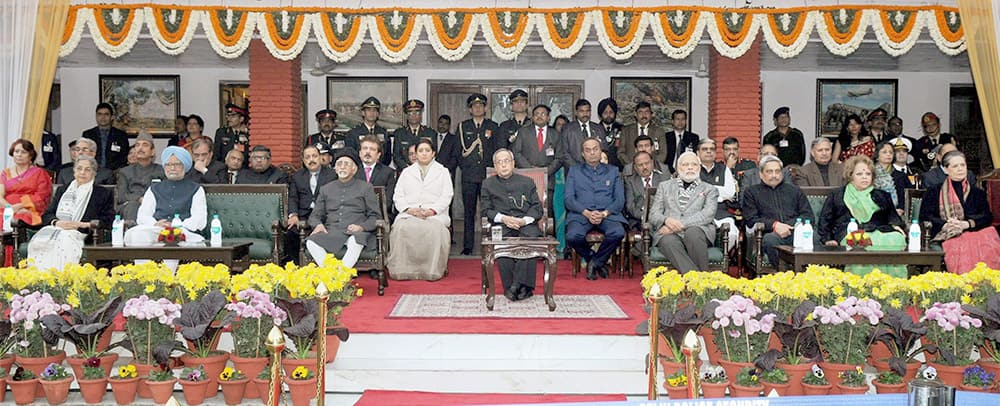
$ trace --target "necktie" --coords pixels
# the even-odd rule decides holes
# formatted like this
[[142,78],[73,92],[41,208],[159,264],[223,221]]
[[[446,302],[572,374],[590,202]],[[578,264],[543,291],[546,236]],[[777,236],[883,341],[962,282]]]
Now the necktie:
[[646,128],[645,126],[641,126],[640,129],[640,134],[641,136],[645,136],[646,134]]
[[315,195],[318,181],[318,172],[316,173],[312,173],[310,179],[310,189],[312,194]]
[[542,127],[539,127],[538,130],[537,140],[538,146],[539,151],[543,151],[544,147],[544,132]]
[[581,123],[581,130],[584,134],[586,139],[587,138],[590,138],[589,126],[588,126],[583,123]]
[[646,178],[645,181],[645,188],[650,188],[652,187],[651,182],[651,178]]
[[366,165],[365,170],[366,181],[370,183],[371,181],[371,179],[372,167],[367,166]]

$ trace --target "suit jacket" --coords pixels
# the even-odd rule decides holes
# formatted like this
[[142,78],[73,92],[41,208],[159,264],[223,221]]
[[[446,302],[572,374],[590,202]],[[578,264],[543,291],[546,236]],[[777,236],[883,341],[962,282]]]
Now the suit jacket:
[[674,163],[679,155],[686,151],[696,152],[698,142],[700,141],[700,135],[687,131],[683,131],[679,145],[674,131],[669,131],[665,135],[667,145],[666,160],[664,163],[670,168],[671,172],[675,172]]
[[[517,132],[511,148],[517,168],[548,168],[549,180],[548,184],[550,188],[555,186],[554,180],[555,174],[564,164],[565,145],[561,142],[561,136],[554,127],[548,126],[545,132],[545,137],[543,149],[539,150],[537,129],[535,125],[521,127]],[[552,154],[548,155],[550,150]]]
[[459,165],[460,155],[461,154],[457,135],[449,133],[444,136],[444,138],[436,155],[436,160],[450,171],[452,179],[454,179],[456,171]]
[[226,174],[227,168],[225,164],[219,161],[212,160],[207,167],[204,174],[192,168],[185,176],[185,178],[199,184],[219,184],[226,183]]
[[[321,166],[318,175],[316,189],[314,193],[310,187],[310,181],[311,175],[308,169],[303,168],[293,174],[289,182],[288,205],[288,215],[295,214],[301,219],[306,219],[311,213],[313,209],[313,204],[322,186],[334,180],[338,177],[332,168]],[[361,176],[365,176],[362,171]]]
[[238,132],[229,127],[221,127],[215,132],[214,139],[213,156],[216,161],[224,162],[229,151],[236,149],[239,144],[244,152],[244,168],[248,167],[250,161],[249,156],[251,149],[249,129]]
[[60,135],[54,134],[48,131],[43,130],[39,149],[46,169],[55,171],[59,169],[62,163],[61,146],[61,139]]
[[654,197],[650,209],[648,223],[650,227],[650,231],[653,235],[652,243],[654,247],[663,236],[657,232],[668,218],[678,219],[686,229],[690,227],[699,227],[703,230],[710,241],[715,241],[716,227],[714,223],[714,217],[717,207],[718,189],[706,182],[701,181],[689,187],[695,188],[691,199],[685,209],[681,210],[678,203],[678,197],[682,188],[680,179],[669,179],[660,184]]
[[[61,185],[66,185],[74,180],[73,163],[68,163],[61,166],[58,170],[55,183]],[[107,168],[101,167],[95,176],[95,184],[100,185],[114,185],[116,181],[114,171]]]
[[[374,186],[383,186],[385,189],[385,194],[387,209],[392,212],[392,207],[393,197],[397,179],[396,172],[391,168],[380,163],[376,163],[372,171],[371,178],[368,183]],[[363,180],[365,179],[364,165],[358,168],[358,172],[355,176]],[[334,180],[338,177],[334,174]]]
[[288,184],[288,179],[287,174],[282,170],[272,165],[272,166],[263,172],[259,173],[252,169],[248,168],[241,169],[237,177],[236,184]]
[[[113,191],[109,188],[102,187],[95,184],[86,208],[80,221],[85,222],[93,220],[99,220],[102,225],[110,225],[114,219],[115,209]],[[49,225],[57,218],[56,214],[60,200],[68,188],[68,185],[62,185],[57,190],[51,202],[42,216],[42,225]],[[87,236],[88,243],[92,238],[90,236],[90,230],[86,228],[82,228],[77,230]]]
[[[638,228],[643,220],[646,209],[646,187],[642,178],[636,174],[623,177],[626,197],[625,214],[631,228]],[[651,187],[656,188],[664,181],[670,178],[659,171],[655,170],[652,173]]]
[[797,186],[802,187],[810,186],[814,187],[823,186],[842,186],[846,183],[843,174],[843,164],[832,159],[828,166],[828,176],[829,184],[824,184],[822,175],[819,170],[819,168],[815,162],[811,162],[799,168],[793,177],[793,181]]
[[343,134],[333,133],[331,138],[328,139],[318,132],[308,136],[305,141],[303,147],[310,145],[314,145],[319,142],[327,143],[330,149],[332,155],[338,150],[347,146],[347,136]]
[[[620,144],[617,152],[619,161],[626,166],[633,162],[633,157],[636,151],[634,144],[639,135],[639,125],[637,123],[624,126],[621,131],[621,135]],[[653,123],[649,123],[646,129],[646,135],[653,139],[654,151],[654,161],[662,163],[666,161],[667,152],[666,143],[666,137],[663,129]],[[670,168],[672,174],[673,168],[671,163]]]
[[[564,145],[564,167],[570,167],[584,163],[582,155],[582,143],[586,137],[578,121],[574,120],[564,125],[561,135]],[[601,144],[602,151],[608,152],[608,145],[605,138],[605,134],[603,126],[595,122],[588,122],[591,138],[598,138]]]
[[624,187],[616,167],[605,164],[598,164],[596,168],[584,164],[570,167],[566,177],[565,192],[565,207],[567,212],[566,223],[591,224],[581,213],[585,210],[606,210],[611,214],[604,220],[628,224],[622,212],[625,204]]
[[619,159],[619,151],[623,126],[619,121],[612,122],[609,129],[602,121],[598,124],[604,127],[605,135],[605,141],[608,145],[608,156],[609,164],[616,166],[621,170],[622,170],[624,166],[623,162]]
[[[111,127],[108,134],[107,142],[104,149],[105,161],[102,166],[109,169],[114,170],[118,169],[127,165],[127,159],[129,147],[128,135],[123,131],[115,127]],[[96,144],[99,150],[101,147],[101,138],[99,129],[96,126],[83,132],[82,136],[93,140]],[[98,151],[96,158],[100,164],[101,151]]]
[[[854,186],[846,185],[832,192],[825,202],[819,217],[817,232],[821,242],[833,240],[840,242],[846,235],[846,228],[852,216],[849,208],[844,201],[845,195],[845,188]],[[870,194],[872,200],[879,208],[872,216],[868,222],[859,223],[859,230],[888,232],[905,230],[906,225],[895,210],[895,206],[889,193],[878,189],[873,189]]]
[[409,146],[417,144],[421,138],[427,138],[434,142],[436,147],[437,132],[426,126],[420,125],[416,134],[407,126],[401,127],[396,130],[393,135],[393,155],[392,159],[398,173],[410,164],[408,153]]

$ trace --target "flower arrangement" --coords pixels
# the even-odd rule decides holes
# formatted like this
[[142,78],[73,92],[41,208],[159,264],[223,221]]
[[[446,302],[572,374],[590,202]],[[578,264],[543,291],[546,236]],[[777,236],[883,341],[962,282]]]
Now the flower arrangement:
[[231,295],[236,295],[243,290],[252,289],[262,292],[273,294],[276,292],[276,287],[285,274],[296,269],[293,265],[287,265],[283,267],[272,263],[262,264],[251,264],[250,268],[239,274],[231,276],[229,285]]
[[91,357],[86,359],[83,365],[83,379],[90,380],[101,379],[105,378],[105,374],[104,370],[101,366],[101,362],[100,358],[96,357]]
[[248,358],[257,358],[267,356],[265,344],[266,337],[272,326],[282,324],[287,317],[286,313],[275,305],[268,294],[253,288],[249,288],[236,293],[237,302],[227,304],[226,309],[232,312],[237,318],[232,325],[232,331],[234,343],[234,351],[237,356]]
[[740,369],[737,375],[736,380],[736,384],[740,386],[749,387],[757,387],[761,386],[760,381],[760,375],[758,371],[755,367],[745,367]]
[[137,377],[137,367],[133,364],[126,364],[118,367],[115,374],[111,375],[110,379],[131,379]]
[[873,245],[872,244],[872,241],[868,233],[862,230],[858,230],[847,234],[845,238],[847,246],[851,248],[861,248]]
[[734,283],[739,280],[733,278],[722,272],[715,271],[711,272],[689,272],[684,274],[682,278],[688,298],[691,304],[699,308],[703,307],[714,299],[719,299],[729,297],[734,290]]
[[245,375],[242,371],[238,370],[234,370],[233,368],[227,366],[219,375],[219,381],[237,381],[241,380],[246,379]]
[[40,379],[47,381],[56,381],[68,378],[70,378],[70,374],[68,372],[61,364],[51,363],[41,372]]
[[356,297],[355,292],[356,287],[350,283],[357,275],[356,269],[344,266],[340,260],[330,256],[321,268],[314,263],[297,268],[293,267],[293,271],[285,273],[276,286],[275,296],[292,299],[313,299],[316,295],[316,287],[322,282],[329,293],[328,306],[328,325],[337,325],[337,319],[344,308]]
[[715,319],[711,325],[716,332],[715,337],[715,342],[722,352],[724,359],[734,362],[753,362],[758,356],[766,351],[768,338],[774,325],[774,313],[763,314],[760,308],[755,305],[753,301],[737,294],[728,299],[723,301],[716,299],[706,307],[706,313],[713,314]]
[[841,384],[844,386],[854,387],[858,387],[867,385],[866,378],[865,374],[860,366],[856,366],[853,370],[842,371],[838,373],[838,376],[841,380]]
[[685,285],[681,275],[676,270],[669,270],[665,267],[658,267],[645,274],[640,282],[644,292],[643,297],[649,297],[653,285],[657,285],[660,306],[662,311],[674,312],[678,310],[682,302]]
[[314,373],[307,368],[303,366],[298,366],[293,370],[291,375],[293,380],[306,380],[310,379],[314,377]]
[[207,380],[208,378],[204,369],[202,365],[198,365],[198,366],[194,368],[190,367],[186,367],[182,369],[181,374],[181,380],[193,382],[198,382]]
[[894,371],[884,371],[879,373],[876,378],[876,381],[882,384],[889,385],[897,385],[903,383],[903,377],[899,374]]
[[759,377],[761,381],[774,384],[784,384],[789,382],[790,378],[788,374],[784,369],[779,367],[774,368],[769,370],[764,370],[760,372]]
[[962,382],[963,385],[981,388],[991,388],[995,383],[995,374],[987,371],[978,365],[974,365],[967,368],[963,371]]
[[162,243],[166,245],[176,245],[180,242],[186,241],[186,237],[183,231],[183,228],[170,226],[166,226],[163,230],[160,231],[157,237],[157,242]]
[[157,262],[149,262],[137,265],[132,264],[117,266],[110,270],[110,279],[113,294],[125,298],[135,298],[143,295],[160,298],[177,299],[178,292],[175,288],[175,275],[173,271]]
[[55,345],[58,340],[54,335],[42,334],[42,326],[40,322],[43,317],[50,315],[57,315],[64,311],[69,310],[70,306],[57,304],[49,293],[33,292],[23,290],[18,294],[14,294],[10,302],[10,311],[9,318],[12,325],[18,326],[17,331],[19,343],[16,347],[16,351],[19,356],[36,358],[45,357],[56,353]]
[[671,387],[679,387],[686,386],[688,382],[684,369],[678,369],[677,371],[670,375],[666,377],[667,384]]
[[175,333],[173,321],[181,315],[181,306],[163,298],[153,300],[144,295],[127,300],[121,312],[126,319],[126,331],[128,338],[119,344],[132,352],[137,362],[144,364],[156,364],[154,354],[155,347],[161,343],[174,341]]
[[145,380],[156,382],[162,382],[169,381],[176,378],[171,370],[167,368],[163,367],[161,368],[156,368],[150,371],[149,375]]
[[112,285],[110,277],[106,269],[96,267],[91,264],[70,264],[65,265],[62,270],[51,270],[56,282],[53,288],[49,290],[57,301],[64,303],[85,314],[93,314],[106,303],[111,294]]
[[859,299],[854,296],[850,296],[831,307],[817,306],[812,315],[814,319],[819,321],[817,328],[819,335],[819,341],[828,361],[843,364],[860,364],[864,362],[868,354],[869,338],[884,315],[878,302],[870,299]]
[[805,375],[802,380],[802,383],[810,385],[822,386],[829,385],[829,381],[825,378],[825,373],[819,366],[814,364],[811,369],[811,373]]
[[927,337],[937,348],[929,347],[928,350],[932,352],[937,351],[943,364],[954,366],[972,365],[971,353],[978,343],[982,342],[983,334],[979,329],[982,325],[982,321],[967,314],[958,302],[949,302],[947,303],[934,303],[932,307],[928,309],[920,320],[928,329]]

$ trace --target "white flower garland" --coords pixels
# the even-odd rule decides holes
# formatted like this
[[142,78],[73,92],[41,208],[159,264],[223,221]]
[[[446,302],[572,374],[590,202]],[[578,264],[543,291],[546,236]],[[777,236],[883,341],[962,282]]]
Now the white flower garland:
[[520,53],[522,52],[535,28],[536,20],[533,14],[526,14],[522,17],[527,19],[523,34],[513,47],[504,47],[494,35],[490,15],[483,15],[480,20],[481,30],[486,41],[496,57],[502,60],[507,61],[515,60]]
[[414,18],[412,23],[414,26],[402,49],[397,52],[390,50],[385,43],[378,28],[378,24],[376,16],[371,15],[365,17],[369,26],[369,32],[375,48],[381,58],[386,61],[394,64],[406,61],[412,53],[418,41],[421,32],[423,28],[422,19],[418,18]]
[[[315,13],[300,14],[297,18],[302,19],[301,27],[294,43],[287,49],[283,49],[273,41],[272,36],[278,37],[278,33],[271,33],[267,20],[269,16],[262,13],[255,13],[257,20],[257,27],[260,34],[260,38],[264,44],[275,58],[284,61],[288,61],[296,58],[304,48],[309,39],[310,32],[319,15]],[[280,25],[281,21],[275,21],[276,25]],[[289,27],[289,29],[294,31],[294,27]]]
[[123,27],[123,31],[127,33],[121,43],[117,46],[111,44],[106,41],[101,33],[96,13],[100,13],[100,9],[85,10],[81,9],[78,13],[83,13],[89,28],[90,34],[95,43],[96,47],[103,53],[112,58],[117,58],[129,52],[136,43],[143,25],[144,17],[144,11],[141,9],[132,9],[133,15],[132,24]]
[[253,36],[258,18],[256,15],[261,13],[251,12],[246,14],[246,22],[243,31],[239,34],[239,38],[234,46],[228,46],[222,43],[216,35],[211,25],[214,18],[211,12],[206,18],[202,20],[202,29],[211,45],[218,55],[228,59],[233,59],[239,57],[246,51]]
[[649,13],[645,12],[634,12],[633,17],[632,24],[638,24],[635,34],[630,43],[622,47],[617,46],[611,42],[608,32],[613,32],[615,28],[604,26],[605,20],[603,17],[604,10],[594,10],[590,13],[593,20],[597,36],[602,47],[609,56],[616,60],[626,60],[632,57],[638,50],[645,36],[649,23]]
[[952,42],[945,39],[942,34],[933,11],[929,11],[924,14],[925,22],[928,32],[941,52],[951,56],[957,55],[965,51],[967,46],[965,37],[964,36],[957,41]]
[[876,10],[866,10],[871,12],[870,22],[879,44],[884,51],[891,56],[896,57],[903,55],[910,51],[915,44],[921,32],[926,21],[922,11],[913,14],[910,18],[914,20],[914,25],[908,36],[903,41],[896,43],[890,39],[885,27],[882,23],[880,12]]
[[796,56],[801,53],[808,43],[816,24],[816,19],[822,17],[815,11],[811,11],[800,14],[800,19],[805,19],[802,22],[802,29],[793,43],[787,46],[782,45],[777,39],[768,19],[768,15],[763,15],[763,25],[761,28],[766,42],[771,51],[776,55],[783,59],[788,59]]
[[722,55],[729,58],[734,59],[741,57],[752,47],[761,28],[762,19],[765,18],[762,14],[746,15],[745,13],[742,18],[751,18],[743,24],[751,24],[747,32],[746,36],[740,44],[734,47],[729,46],[723,39],[714,14],[709,17],[711,17],[711,21],[707,22],[707,27],[709,35],[716,50]]
[[59,57],[66,57],[74,51],[78,45],[82,36],[82,33],[87,23],[86,15],[90,15],[92,18],[92,13],[85,9],[81,9],[73,15],[73,27],[70,32],[70,36],[66,42],[61,45],[60,50]]
[[837,43],[830,34],[830,30],[835,30],[835,28],[827,26],[825,18],[820,14],[816,22],[816,30],[823,43],[829,51],[835,55],[842,56],[848,56],[858,49],[868,29],[870,16],[866,9],[857,13],[856,18],[860,18],[857,30],[854,35],[849,41],[842,45]]
[[689,24],[695,24],[692,33],[687,43],[679,47],[673,46],[667,39],[664,29],[671,29],[669,28],[664,28],[661,23],[660,13],[654,13],[650,18],[652,21],[651,27],[653,32],[653,36],[662,53],[671,58],[680,60],[686,58],[692,53],[699,43],[703,35],[706,23],[710,21],[714,24],[714,14],[706,12],[701,12],[695,21],[690,21]]
[[569,46],[564,49],[559,47],[552,41],[550,32],[543,13],[532,13],[531,17],[535,19],[538,32],[542,40],[543,47],[553,58],[560,59],[567,59],[578,53],[589,36],[592,22],[590,13],[582,12],[577,14],[579,19],[583,18],[580,24],[580,29],[577,36]]
[[435,27],[433,19],[438,17],[434,14],[420,14],[416,19],[421,20],[427,34],[428,39],[437,54],[447,61],[458,61],[465,57],[471,50],[473,42],[481,26],[481,20],[486,16],[482,14],[471,14],[466,17],[471,19],[466,36],[462,40],[461,44],[454,50],[448,49],[442,42]]
[[175,56],[181,54],[188,48],[196,30],[203,18],[207,18],[207,11],[201,10],[186,10],[189,14],[189,20],[186,29],[181,38],[177,43],[170,42],[163,37],[163,33],[159,31],[156,19],[158,18],[151,7],[144,8],[146,17],[145,23],[153,41],[160,50],[166,54]]
[[339,52],[330,46],[330,40],[327,36],[323,26],[323,20],[324,16],[321,14],[312,20],[314,25],[312,32],[316,37],[321,50],[329,59],[337,63],[346,63],[355,56],[360,49],[368,29],[368,25],[364,16],[357,16],[354,24],[358,25],[358,31],[355,39],[345,51]]

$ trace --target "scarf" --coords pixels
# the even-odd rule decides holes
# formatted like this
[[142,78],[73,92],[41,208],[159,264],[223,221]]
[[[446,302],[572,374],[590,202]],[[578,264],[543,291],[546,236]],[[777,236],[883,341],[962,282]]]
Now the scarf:
[[893,202],[898,202],[898,197],[894,182],[891,175],[891,168],[885,168],[880,164],[876,164],[874,173],[873,174],[873,183],[878,189],[889,193]]
[[60,199],[57,207],[56,216],[59,220],[68,221],[75,221],[77,222],[81,220],[85,211],[92,193],[94,184],[93,180],[81,185],[75,180],[68,185],[66,190]]
[[871,199],[871,193],[875,187],[870,186],[862,190],[857,190],[857,188],[850,184],[845,187],[844,203],[849,209],[853,217],[860,223],[866,223],[870,221],[873,214],[879,210],[879,206]]
[[950,178],[946,178],[942,185],[939,197],[939,216],[946,222],[938,234],[932,239],[935,241],[943,241],[955,237],[962,233],[962,230],[956,226],[949,225],[947,222],[950,219],[965,220],[962,202],[966,200],[971,189],[967,178],[961,181],[962,195],[960,200]]

